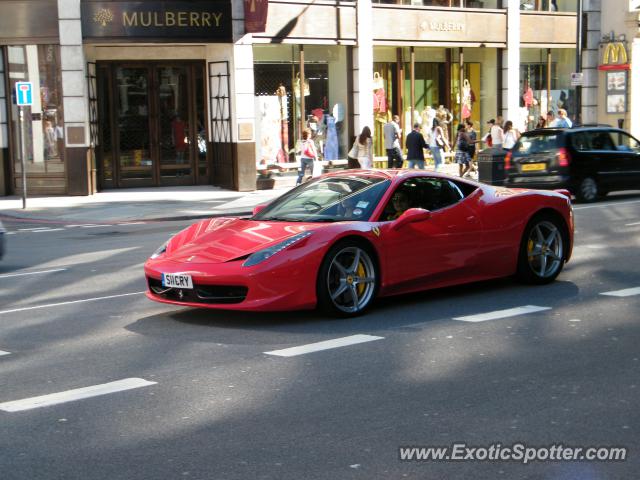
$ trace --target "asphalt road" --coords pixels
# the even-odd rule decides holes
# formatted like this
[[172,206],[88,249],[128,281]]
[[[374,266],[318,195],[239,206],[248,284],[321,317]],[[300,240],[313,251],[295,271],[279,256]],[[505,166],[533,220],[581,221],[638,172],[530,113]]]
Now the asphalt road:
[[[316,312],[252,314],[176,308],[147,301],[141,267],[147,256],[170,235],[185,227],[189,222],[164,222],[103,226],[9,222],[8,253],[0,265],[0,479],[394,479],[398,478],[613,479],[636,478],[639,470],[640,325],[640,195],[618,195],[598,204],[576,206],[577,233],[574,257],[554,284],[542,287],[526,287],[507,279],[382,300],[366,315],[353,320],[331,320]],[[448,446],[459,441],[478,448],[522,442],[528,446],[613,446],[629,448],[625,462],[504,462],[400,461],[399,446]],[[357,335],[361,343],[288,357],[264,353]],[[13,412],[13,408],[28,408],[27,400],[56,393],[58,404]],[[502,317],[481,322],[475,315],[505,310]],[[97,385],[106,390],[100,396],[85,390]],[[533,306],[530,313],[515,315],[515,308]],[[72,392],[89,398],[71,399]]]

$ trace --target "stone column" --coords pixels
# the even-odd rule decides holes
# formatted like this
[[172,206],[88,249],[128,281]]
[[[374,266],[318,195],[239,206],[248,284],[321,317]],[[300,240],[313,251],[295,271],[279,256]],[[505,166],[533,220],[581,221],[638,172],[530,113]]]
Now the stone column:
[[88,159],[89,135],[88,101],[86,73],[86,60],[83,50],[81,22],[80,0],[58,0],[58,17],[61,60],[63,100],[65,159],[65,166],[67,178],[67,194],[72,195],[91,195],[91,165]]
[[372,87],[373,73],[372,5],[370,0],[358,0],[357,5],[357,47],[353,49],[354,107],[354,118],[355,134],[358,135],[362,130],[364,126],[368,126],[373,132],[374,127],[373,122],[373,91]]
[[503,113],[504,120],[512,120],[516,126],[519,118],[520,92],[519,76],[520,74],[520,0],[508,0],[507,17],[507,48],[504,54],[506,58],[504,58],[507,69],[502,71],[506,74],[506,79],[503,75],[503,83],[506,87],[506,100],[503,104],[507,106]]

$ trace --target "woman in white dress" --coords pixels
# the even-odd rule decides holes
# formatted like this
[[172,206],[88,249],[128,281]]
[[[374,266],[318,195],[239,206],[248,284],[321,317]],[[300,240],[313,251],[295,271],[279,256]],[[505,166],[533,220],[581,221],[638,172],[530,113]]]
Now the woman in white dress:
[[512,121],[506,121],[504,125],[504,130],[503,128],[504,133],[503,148],[507,150],[511,150],[517,142],[519,138],[519,134],[517,130],[513,128],[513,124]]
[[371,169],[373,164],[373,153],[372,138],[371,131],[369,127],[365,126],[360,134],[356,140],[357,150],[357,155],[356,157],[358,160],[362,169]]

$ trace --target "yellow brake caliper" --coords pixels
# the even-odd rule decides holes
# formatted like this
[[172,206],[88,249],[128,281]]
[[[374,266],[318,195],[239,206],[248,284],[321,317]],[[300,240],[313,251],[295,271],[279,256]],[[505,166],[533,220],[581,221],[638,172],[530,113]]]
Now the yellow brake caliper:
[[[362,262],[359,262],[356,272],[359,278],[363,278],[365,273],[365,270],[363,265]],[[365,287],[365,286],[362,282],[358,284],[357,288],[358,294],[359,296],[363,294]]]
[[534,247],[534,241],[531,239],[529,239],[527,247],[528,255],[529,260],[531,261],[533,257],[532,254]]

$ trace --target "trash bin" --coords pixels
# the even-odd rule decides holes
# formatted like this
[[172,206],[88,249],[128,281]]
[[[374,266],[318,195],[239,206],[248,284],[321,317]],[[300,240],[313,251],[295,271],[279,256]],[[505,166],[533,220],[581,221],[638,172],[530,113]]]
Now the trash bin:
[[506,151],[501,148],[489,148],[483,150],[478,153],[477,161],[478,163],[478,175],[479,181],[487,184],[499,186],[503,185],[505,180],[504,161]]

